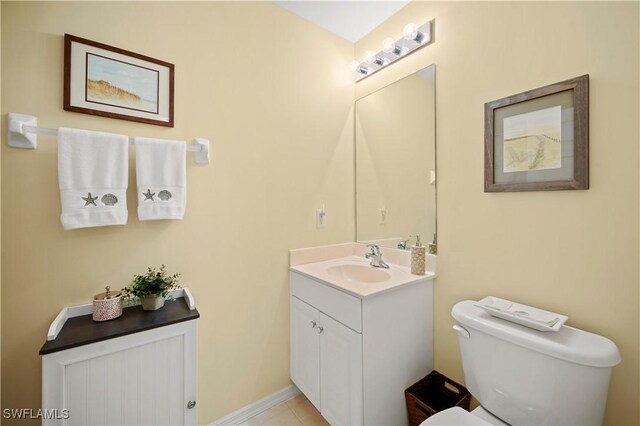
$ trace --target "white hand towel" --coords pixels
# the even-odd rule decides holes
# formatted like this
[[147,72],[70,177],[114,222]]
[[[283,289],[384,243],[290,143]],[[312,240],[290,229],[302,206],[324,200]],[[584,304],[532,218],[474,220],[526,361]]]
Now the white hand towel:
[[186,205],[186,144],[181,141],[155,139],[136,137],[135,142],[136,170],[138,193],[138,216],[140,220],[183,219]]
[[59,128],[58,133],[58,176],[62,209],[61,220],[64,230],[89,227],[126,224],[128,215],[126,203],[126,193],[128,182],[128,136],[64,128]]

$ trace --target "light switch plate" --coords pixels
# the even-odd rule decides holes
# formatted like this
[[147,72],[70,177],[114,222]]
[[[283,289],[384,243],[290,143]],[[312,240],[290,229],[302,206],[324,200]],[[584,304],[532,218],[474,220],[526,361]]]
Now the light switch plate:
[[323,205],[323,207],[316,210],[316,227],[319,228],[326,228],[326,220],[327,222],[326,212]]

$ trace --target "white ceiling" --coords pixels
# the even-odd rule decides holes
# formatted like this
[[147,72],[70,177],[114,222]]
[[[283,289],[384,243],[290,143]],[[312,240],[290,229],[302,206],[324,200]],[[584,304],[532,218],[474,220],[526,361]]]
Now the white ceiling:
[[375,1],[363,0],[352,0],[346,1],[324,0],[305,1],[295,0],[274,0],[275,3],[292,12],[352,42],[356,42],[375,28],[408,3],[410,1],[400,0]]

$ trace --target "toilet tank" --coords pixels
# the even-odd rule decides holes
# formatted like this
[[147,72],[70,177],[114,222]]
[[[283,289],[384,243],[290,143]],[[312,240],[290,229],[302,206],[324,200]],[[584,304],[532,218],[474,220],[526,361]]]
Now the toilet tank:
[[611,368],[620,362],[620,354],[615,344],[607,338],[564,325],[558,332],[541,332],[493,317],[474,305],[478,303],[474,301],[461,301],[452,308],[452,316],[463,329],[458,331],[466,387],[485,409],[509,424],[518,425],[591,425],[602,424],[606,403]]

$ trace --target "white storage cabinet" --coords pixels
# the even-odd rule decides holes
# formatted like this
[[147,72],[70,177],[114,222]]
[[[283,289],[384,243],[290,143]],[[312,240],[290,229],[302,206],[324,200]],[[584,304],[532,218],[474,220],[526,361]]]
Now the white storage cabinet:
[[160,311],[143,312],[139,306],[126,308],[122,317],[103,323],[92,323],[90,305],[64,309],[52,325],[49,338],[41,350],[42,360],[42,408],[51,412],[57,412],[57,418],[43,419],[43,425],[197,425],[196,393],[197,389],[197,321],[199,315],[190,298],[181,297],[172,302],[168,300]]
[[294,271],[290,271],[290,365],[291,379],[331,425],[398,425],[407,424],[404,390],[433,369],[432,332],[432,280],[425,280],[376,295],[360,298]]

